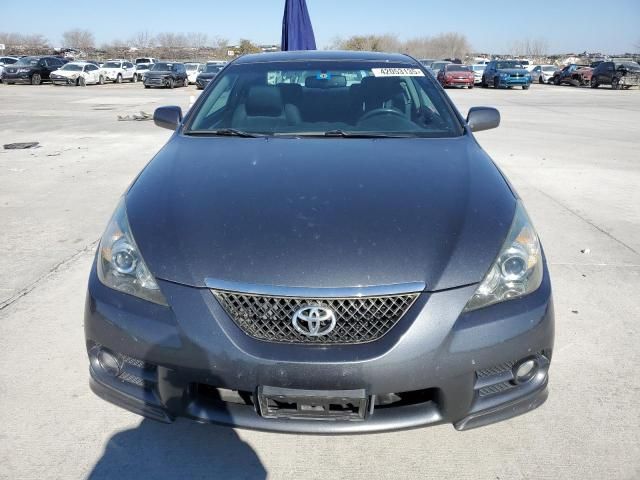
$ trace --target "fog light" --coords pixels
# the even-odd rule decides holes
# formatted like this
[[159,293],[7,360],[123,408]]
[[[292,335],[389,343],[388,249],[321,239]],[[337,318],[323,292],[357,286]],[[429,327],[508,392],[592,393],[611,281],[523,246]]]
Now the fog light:
[[530,359],[519,362],[514,368],[514,381],[519,384],[524,383],[528,381],[535,376],[538,370],[538,363],[536,359]]
[[109,351],[105,349],[101,348],[97,353],[96,358],[100,367],[108,374],[115,377],[119,375],[122,370],[122,364],[120,360],[116,355]]

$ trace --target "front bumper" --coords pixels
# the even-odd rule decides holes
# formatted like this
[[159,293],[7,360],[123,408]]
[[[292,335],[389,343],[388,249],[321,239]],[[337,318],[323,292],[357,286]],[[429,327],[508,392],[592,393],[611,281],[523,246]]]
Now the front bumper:
[[[399,323],[382,338],[369,344],[328,346],[277,344],[254,340],[242,332],[225,313],[210,290],[193,288],[158,280],[171,308],[161,307],[109,289],[98,281],[94,265],[90,279],[85,314],[85,331],[90,360],[91,389],[103,399],[144,416],[166,422],[185,417],[200,421],[261,430],[293,433],[340,434],[375,432],[449,423],[461,431],[509,418],[539,407],[547,397],[548,368],[553,346],[554,320],[550,283],[547,272],[539,290],[526,297],[469,313],[459,314],[476,287],[472,286],[435,293],[423,293]],[[322,391],[364,390],[369,404],[364,420],[273,419],[262,416],[256,394],[262,386],[290,389]],[[516,386],[510,381],[513,362],[534,356],[539,362],[539,372],[528,382]],[[122,371],[116,376],[106,373],[94,359],[98,348],[106,348],[124,358]],[[386,403],[381,401],[400,393],[403,401]]]
[[466,78],[468,79],[445,79],[443,82],[443,86],[469,86],[474,85],[475,80],[470,78]]
[[167,86],[170,79],[170,77],[152,77],[146,76],[144,80],[144,85],[146,86],[163,87]]
[[9,73],[5,70],[2,78],[3,82],[12,83],[31,83],[31,73]]
[[77,79],[59,76],[51,76],[50,78],[51,82],[55,85],[76,85]]
[[525,86],[529,86],[531,83],[531,78],[523,77],[509,77],[505,78],[503,77],[499,77],[499,87]]

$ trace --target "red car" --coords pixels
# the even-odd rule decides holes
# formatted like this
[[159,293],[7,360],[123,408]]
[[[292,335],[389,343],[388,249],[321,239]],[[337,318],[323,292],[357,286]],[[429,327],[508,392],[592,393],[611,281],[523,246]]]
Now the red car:
[[474,74],[472,69],[470,66],[455,64],[447,64],[438,72],[437,79],[444,88],[454,86],[473,88],[474,86]]

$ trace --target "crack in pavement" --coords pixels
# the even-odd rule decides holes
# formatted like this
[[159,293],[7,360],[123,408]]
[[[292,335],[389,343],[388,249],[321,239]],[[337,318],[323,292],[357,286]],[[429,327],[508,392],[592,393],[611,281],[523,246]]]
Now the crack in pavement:
[[582,215],[548,193],[542,190],[538,187],[524,179],[525,178],[521,175],[515,172],[508,175],[509,178],[517,177],[520,181],[547,198],[564,209],[600,232],[612,240],[635,254],[640,257],[640,253],[631,246],[616,237],[608,231]]
[[71,263],[76,259],[96,248],[99,241],[98,239],[85,246],[85,247],[59,262],[38,278],[12,296],[0,303],[0,311],[1,311],[10,306],[20,299],[26,296],[34,290],[39,285],[55,274],[63,270],[67,265]]

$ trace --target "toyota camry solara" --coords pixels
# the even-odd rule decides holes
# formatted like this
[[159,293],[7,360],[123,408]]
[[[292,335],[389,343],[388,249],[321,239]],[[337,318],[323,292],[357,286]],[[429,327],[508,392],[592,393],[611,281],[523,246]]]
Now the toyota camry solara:
[[280,432],[359,433],[450,423],[460,431],[509,418],[537,407],[545,401],[555,328],[549,275],[539,238],[516,192],[471,133],[499,126],[497,110],[478,106],[463,118],[432,76],[411,57],[378,53],[296,52],[244,56],[225,67],[184,117],[179,107],[161,107],[154,113],[155,124],[176,131],[122,196],[100,242],[90,276],[84,321],[92,390],[103,399],[148,417],[167,422],[179,418]]

